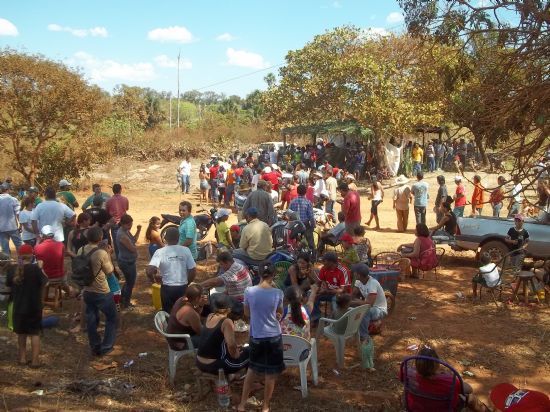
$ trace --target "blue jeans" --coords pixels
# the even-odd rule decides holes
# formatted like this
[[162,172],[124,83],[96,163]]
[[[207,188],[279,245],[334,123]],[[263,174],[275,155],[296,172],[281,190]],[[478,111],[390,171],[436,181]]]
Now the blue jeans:
[[120,270],[122,271],[125,278],[125,283],[122,289],[121,294],[121,302],[123,306],[129,306],[132,295],[133,288],[136,282],[137,274],[136,262],[128,262],[119,260],[118,263]]
[[[111,292],[106,294],[84,291],[83,296],[85,306],[86,324],[89,342],[91,348],[94,353],[98,355],[102,354],[110,350],[114,346],[116,335],[117,315],[116,306]],[[100,319],[99,311],[105,315],[105,328],[103,340],[101,338],[97,330]]]
[[115,256],[117,259],[118,257],[118,245],[116,241],[116,237],[120,226],[118,225],[120,224],[116,224],[111,227],[111,232],[112,244],[114,248]]
[[235,186],[234,184],[228,184],[226,187],[225,193],[225,197],[224,202],[225,206],[229,206],[234,194],[234,190]]
[[0,232],[0,243],[2,251],[10,257],[10,251],[9,242],[10,238],[14,244],[14,245],[17,250],[22,243],[19,231],[17,230],[10,231]]
[[369,336],[368,329],[370,322],[381,319],[387,316],[387,312],[377,307],[372,306],[366,313],[361,322],[359,329],[359,333],[361,340]]
[[503,204],[502,203],[498,203],[500,204],[492,205],[493,211],[493,217],[499,217],[500,215],[501,210],[503,206]]
[[427,158],[428,162],[428,168],[430,172],[433,172],[436,168],[436,166],[435,157],[429,157]]
[[311,317],[312,320],[316,320],[320,319],[321,316],[320,305],[321,302],[331,302],[332,310],[335,311],[336,309],[336,295],[321,295],[316,298],[312,312]]
[[325,204],[325,212],[329,214],[333,215],[333,219],[336,220],[336,219],[334,216],[334,205],[335,201],[331,200],[327,200]]
[[421,171],[422,171],[422,163],[420,162],[413,162],[413,165],[412,170],[413,176],[416,176],[417,173]]
[[518,214],[520,210],[520,206],[521,206],[519,202],[514,202],[512,205],[510,210],[508,214],[508,217],[514,217],[514,215]]
[[424,223],[425,225],[426,221],[426,207],[424,206],[414,206],[415,217],[416,219],[416,224]]
[[436,168],[438,169],[442,169],[443,161],[443,157],[441,156],[436,156],[435,158]]
[[181,178],[182,193],[189,193],[190,187],[190,176],[188,175],[182,175]]
[[463,217],[464,215],[464,210],[465,206],[456,206],[458,207],[454,207],[453,212],[454,213],[456,217]]

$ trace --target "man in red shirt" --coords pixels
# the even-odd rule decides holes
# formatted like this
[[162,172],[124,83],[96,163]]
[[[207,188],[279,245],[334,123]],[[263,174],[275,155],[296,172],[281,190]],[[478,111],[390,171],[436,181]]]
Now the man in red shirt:
[[118,247],[115,240],[119,227],[119,223],[122,216],[126,214],[129,209],[129,200],[125,197],[121,195],[122,189],[120,184],[117,183],[113,185],[112,190],[114,195],[110,198],[109,198],[105,204],[105,209],[113,219],[115,224],[111,227],[112,244],[114,245],[115,255],[118,256]]
[[354,229],[360,226],[361,222],[360,201],[360,197],[358,191],[350,190],[347,183],[341,182],[338,187],[338,190],[343,198],[342,206],[342,210],[345,215],[345,222],[346,232],[353,236],[354,234]]
[[268,181],[272,184],[272,189],[278,192],[279,184],[279,176],[276,171],[273,171],[271,167],[267,166],[269,167],[264,168],[264,173],[261,175],[261,179],[264,180]]
[[314,306],[312,313],[312,319],[319,319],[320,315],[319,303],[323,301],[330,301],[335,311],[335,298],[338,293],[350,293],[351,281],[349,271],[346,267],[340,264],[336,253],[332,252],[328,252],[322,256],[323,266],[320,270],[318,275],[320,288]]
[[63,288],[68,294],[72,295],[72,290],[68,284],[65,277],[64,263],[65,247],[63,242],[59,242],[54,239],[55,232],[51,225],[46,225],[41,230],[42,241],[34,247],[34,253],[37,260],[42,262],[42,269],[50,281],[61,281],[63,284]]

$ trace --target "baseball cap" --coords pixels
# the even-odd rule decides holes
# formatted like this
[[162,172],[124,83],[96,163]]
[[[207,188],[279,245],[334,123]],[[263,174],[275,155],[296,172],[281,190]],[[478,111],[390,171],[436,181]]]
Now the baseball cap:
[[35,186],[32,186],[28,188],[27,192],[36,192],[37,194],[38,190]]
[[218,219],[222,218],[223,217],[228,216],[231,214],[231,210],[223,208],[219,210],[215,213],[215,218]]
[[456,175],[454,179],[456,181],[462,181],[462,176],[458,175]]
[[263,173],[271,173],[272,171],[271,167],[267,166],[263,169]]
[[524,221],[524,216],[521,214],[517,214],[514,216],[514,220],[517,220]]
[[356,273],[362,276],[368,276],[370,272],[368,265],[364,263],[356,263],[351,266],[351,271],[354,273]]
[[240,232],[240,226],[236,224],[235,224],[231,226],[230,229],[231,231]]
[[525,389],[519,389],[513,385],[508,383],[501,383],[493,388],[490,393],[490,398],[495,407],[504,412],[550,412],[550,400],[547,395],[541,392]]
[[355,242],[352,236],[348,233],[344,233],[340,238],[340,239],[341,242],[345,242],[354,244]]
[[44,225],[41,230],[41,234],[46,237],[53,237],[55,233],[55,232],[52,226],[50,225]]
[[22,244],[18,249],[18,254],[22,256],[23,255],[32,255],[33,253],[33,248],[31,245],[27,244]]
[[67,186],[71,186],[71,184],[68,180],[64,179],[63,179],[59,181],[59,186],[62,187]]

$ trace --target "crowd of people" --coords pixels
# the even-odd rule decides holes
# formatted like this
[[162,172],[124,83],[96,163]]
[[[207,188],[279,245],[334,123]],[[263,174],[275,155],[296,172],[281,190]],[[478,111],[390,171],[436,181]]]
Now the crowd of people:
[[[491,206],[493,216],[498,216],[505,207],[516,223],[506,238],[511,250],[525,248],[530,235],[523,227],[524,196],[520,177],[513,176],[514,187],[509,191],[502,175],[488,197],[479,175],[474,175],[472,196],[468,196],[462,175],[455,176],[455,190],[448,190],[444,175],[437,176],[438,189],[433,208],[438,224],[429,228],[426,217],[430,207],[429,184],[424,179],[424,170],[435,172],[450,149],[440,142],[427,147],[427,168],[423,163],[422,149],[416,144],[410,146],[411,165],[416,181],[409,186],[409,178],[402,174],[395,178],[391,195],[374,174],[370,176],[368,167],[377,161],[370,146],[354,146],[340,167],[330,164],[327,145],[285,148],[278,152],[273,148],[256,156],[251,153],[236,153],[223,160],[215,155],[198,169],[200,199],[221,207],[215,213],[218,269],[205,280],[195,283],[199,253],[196,223],[191,202],[184,200],[179,203],[180,225],[160,233],[160,219],[153,215],[145,232],[150,260],[145,272],[152,283],[160,283],[162,309],[170,314],[167,333],[190,335],[197,352],[196,365],[203,372],[217,374],[220,369],[230,375],[246,371],[239,410],[244,410],[249,396],[263,376],[264,410],[268,410],[277,377],[284,369],[282,334],[309,338],[321,315],[321,304],[325,302],[336,322],[333,328],[345,330],[345,314],[352,307],[369,305],[358,332],[363,346],[373,345],[368,326],[388,315],[388,304],[383,287],[369,271],[373,263],[371,242],[365,235],[368,225],[380,230],[379,207],[388,196],[392,198],[399,232],[407,231],[411,207],[415,218],[415,242],[398,246],[402,273],[417,277],[420,270],[436,259],[434,242],[452,238],[456,233],[457,218],[466,214],[469,206],[473,215],[481,215],[486,204]],[[19,337],[19,363],[27,364],[26,345],[30,336],[32,351],[31,367],[40,367],[39,354],[43,289],[48,282],[59,282],[68,296],[80,296],[82,309],[74,331],[86,329],[91,353],[97,356],[107,355],[113,350],[120,311],[133,309],[132,295],[137,278],[138,239],[141,233],[141,224],[134,233],[129,201],[122,193],[122,186],[114,183],[111,196],[97,183],[77,214],[79,204],[67,179],[60,180],[58,192],[52,187],[45,188],[43,201],[34,187],[27,188],[22,199],[15,198],[11,184],[7,179],[0,187],[0,238],[7,275],[7,286],[12,288],[13,328]],[[290,267],[282,288],[275,285],[276,270],[268,264],[255,275],[250,268],[263,263],[274,250],[272,226],[278,219],[277,208],[289,211],[303,226],[303,239],[308,252],[298,254]],[[479,274],[472,279],[473,297],[477,295],[477,285],[492,287],[499,278],[498,271],[487,255],[481,255]],[[364,224],[361,213],[361,197],[356,180],[369,176],[370,216]],[[179,165],[178,174],[183,194],[190,194],[192,166],[188,157]],[[237,344],[234,320],[241,318],[250,320],[250,338],[247,346]],[[550,189],[544,177],[539,182],[539,209],[547,214]],[[536,266],[542,282],[548,282],[548,260]],[[227,224],[230,215],[238,209],[245,221],[231,226]],[[169,345],[176,350],[186,349],[187,341],[169,338]],[[102,337],[98,331],[100,312],[105,316],[105,329]],[[323,211],[325,227],[320,230],[315,210]],[[460,142],[457,147],[457,156],[468,156],[468,149]],[[342,255],[324,250],[327,246],[342,246]],[[16,248],[18,260],[10,259],[10,240]],[[66,268],[65,257],[70,257],[71,266]],[[320,232],[316,243],[314,233]]]

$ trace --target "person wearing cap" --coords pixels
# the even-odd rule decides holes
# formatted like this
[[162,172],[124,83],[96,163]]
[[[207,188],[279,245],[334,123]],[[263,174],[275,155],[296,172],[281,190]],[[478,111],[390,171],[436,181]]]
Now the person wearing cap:
[[356,182],[355,176],[353,174],[349,173],[345,175],[344,180],[347,184],[350,191],[357,191],[358,189]]
[[36,206],[42,202],[42,200],[38,195],[38,190],[35,186],[31,186],[26,192],[26,196],[32,199],[34,204],[34,206]]
[[290,202],[289,209],[296,212],[299,220],[304,224],[305,228],[304,236],[308,243],[308,246],[313,253],[315,250],[313,232],[315,228],[315,220],[313,211],[313,207],[310,201],[305,198],[307,190],[306,186],[300,184],[297,189],[298,197]]
[[344,212],[345,218],[346,232],[353,236],[354,230],[357,227],[361,225],[360,197],[358,192],[350,189],[347,183],[341,182],[338,187],[338,190],[343,198],[342,205],[342,211]]
[[399,175],[395,180],[395,184],[399,186],[394,190],[393,201],[393,208],[396,212],[397,224],[397,228],[398,232],[405,232],[408,226],[409,206],[411,191],[410,187],[407,184],[409,180],[403,175]]
[[268,182],[264,180],[259,180],[256,188],[258,189],[249,194],[243,205],[243,210],[247,210],[253,208],[257,210],[259,219],[269,225],[273,224],[276,220],[276,214],[274,208],[272,199],[269,193],[266,192]]
[[514,184],[514,188],[512,189],[511,196],[508,207],[508,218],[513,217],[520,212],[521,206],[523,201],[523,197],[522,193],[523,191],[523,187],[520,179],[518,175],[514,175],[512,179]]
[[316,170],[312,175],[314,183],[313,188],[313,193],[314,199],[313,204],[317,207],[322,208],[322,202],[323,194],[326,198],[327,194],[326,187],[322,172]]
[[529,389],[520,389],[513,385],[508,383],[501,383],[492,388],[489,397],[494,407],[501,412],[550,412],[550,401],[549,396],[541,392]]
[[70,182],[66,179],[62,179],[59,183],[60,190],[57,194],[57,198],[63,203],[67,205],[72,211],[79,206],[79,204],[74,195],[70,190],[71,186],[72,186]]
[[268,167],[265,167],[261,176],[261,179],[269,182],[272,184],[272,188],[276,191],[278,191],[279,185],[279,178],[280,180],[279,174],[270,166],[266,166]]
[[218,254],[216,261],[217,260],[220,270],[220,274],[204,281],[200,285],[207,290],[212,288],[223,287],[225,288],[224,293],[225,293],[237,302],[242,303],[244,299],[244,293],[247,287],[252,286],[252,280],[249,269],[238,261],[234,259],[230,252],[225,251]]
[[35,234],[40,236],[42,228],[47,225],[51,226],[54,231],[54,239],[59,242],[65,241],[64,224],[68,227],[73,227],[76,219],[76,213],[66,205],[56,200],[56,193],[54,187],[47,187],[45,190],[45,200],[34,209],[32,215],[32,224]]
[[18,220],[20,209],[20,205],[19,201],[8,193],[9,189],[8,184],[4,183],[0,185],[0,244],[3,252],[9,256],[10,252],[9,242],[11,240],[17,250],[22,243],[18,228],[19,226],[19,220]]
[[356,243],[354,237],[348,233],[345,233],[340,237],[340,241],[342,246],[343,252],[341,260],[342,264],[349,268],[354,264],[358,263],[360,261],[355,244]]
[[160,292],[163,311],[170,313],[175,302],[185,294],[188,284],[192,283],[195,278],[196,272],[196,265],[189,248],[178,245],[179,237],[179,231],[174,227],[168,229],[165,237],[166,245],[162,248],[156,250],[153,255],[146,269],[146,275],[154,282],[161,282],[161,287]]
[[326,190],[328,193],[328,198],[325,204],[325,212],[331,215],[333,222],[335,221],[334,214],[334,204],[337,199],[337,191],[338,183],[334,175],[334,168],[327,166],[324,171],[325,182]]
[[13,305],[12,313],[13,319],[13,330],[18,336],[18,362],[20,366],[24,366],[28,364],[26,351],[27,341],[27,336],[31,338],[32,359],[29,365],[33,368],[37,368],[41,366],[39,361],[40,345],[40,334],[42,331],[42,324],[43,294],[44,286],[48,283],[48,279],[42,270],[40,262],[34,262],[33,247],[27,244],[23,244],[18,249],[18,263],[14,271],[9,271],[6,280],[6,286],[11,288],[11,293]]
[[361,322],[359,330],[359,334],[362,341],[368,341],[370,338],[368,331],[370,322],[384,318],[388,314],[387,309],[387,302],[384,290],[378,281],[370,275],[369,267],[364,263],[356,263],[351,268],[352,274],[355,280],[352,294],[354,298],[350,306],[359,306],[365,304],[370,305],[369,309],[366,313]]
[[230,209],[221,209],[216,212],[215,216],[214,216],[217,222],[216,227],[217,238],[219,247],[231,250],[233,249],[233,245],[229,227],[228,228],[227,222],[228,218],[231,213]]
[[464,217],[464,209],[466,205],[467,201],[466,194],[466,190],[462,182],[462,176],[458,175],[454,178],[456,185],[455,195],[453,197],[455,205],[453,212],[457,217]]
[[266,259],[269,254],[273,251],[272,247],[273,243],[272,235],[269,226],[258,218],[258,210],[254,208],[250,208],[245,210],[245,216],[247,224],[242,231],[238,249],[233,251],[234,258],[241,260],[247,264],[255,264]]
[[519,250],[526,248],[529,241],[529,233],[524,227],[524,217],[520,214],[516,214],[514,217],[514,227],[512,227],[508,230],[507,235],[504,240],[508,245],[511,252]]
[[323,265],[320,270],[318,276],[318,281],[319,289],[318,296],[315,303],[312,315],[312,319],[318,320],[320,316],[320,310],[319,306],[321,301],[327,301],[331,302],[334,311],[335,307],[335,299],[336,295],[345,292],[349,293],[351,285],[351,279],[349,271],[345,266],[340,263],[337,254],[333,252],[327,252],[322,257]]
[[95,182],[92,186],[93,194],[87,198],[83,205],[82,206],[82,210],[85,211],[93,205],[94,198],[99,196],[102,200],[100,207],[105,207],[105,204],[110,197],[110,195],[106,193],[101,191],[101,185]]

